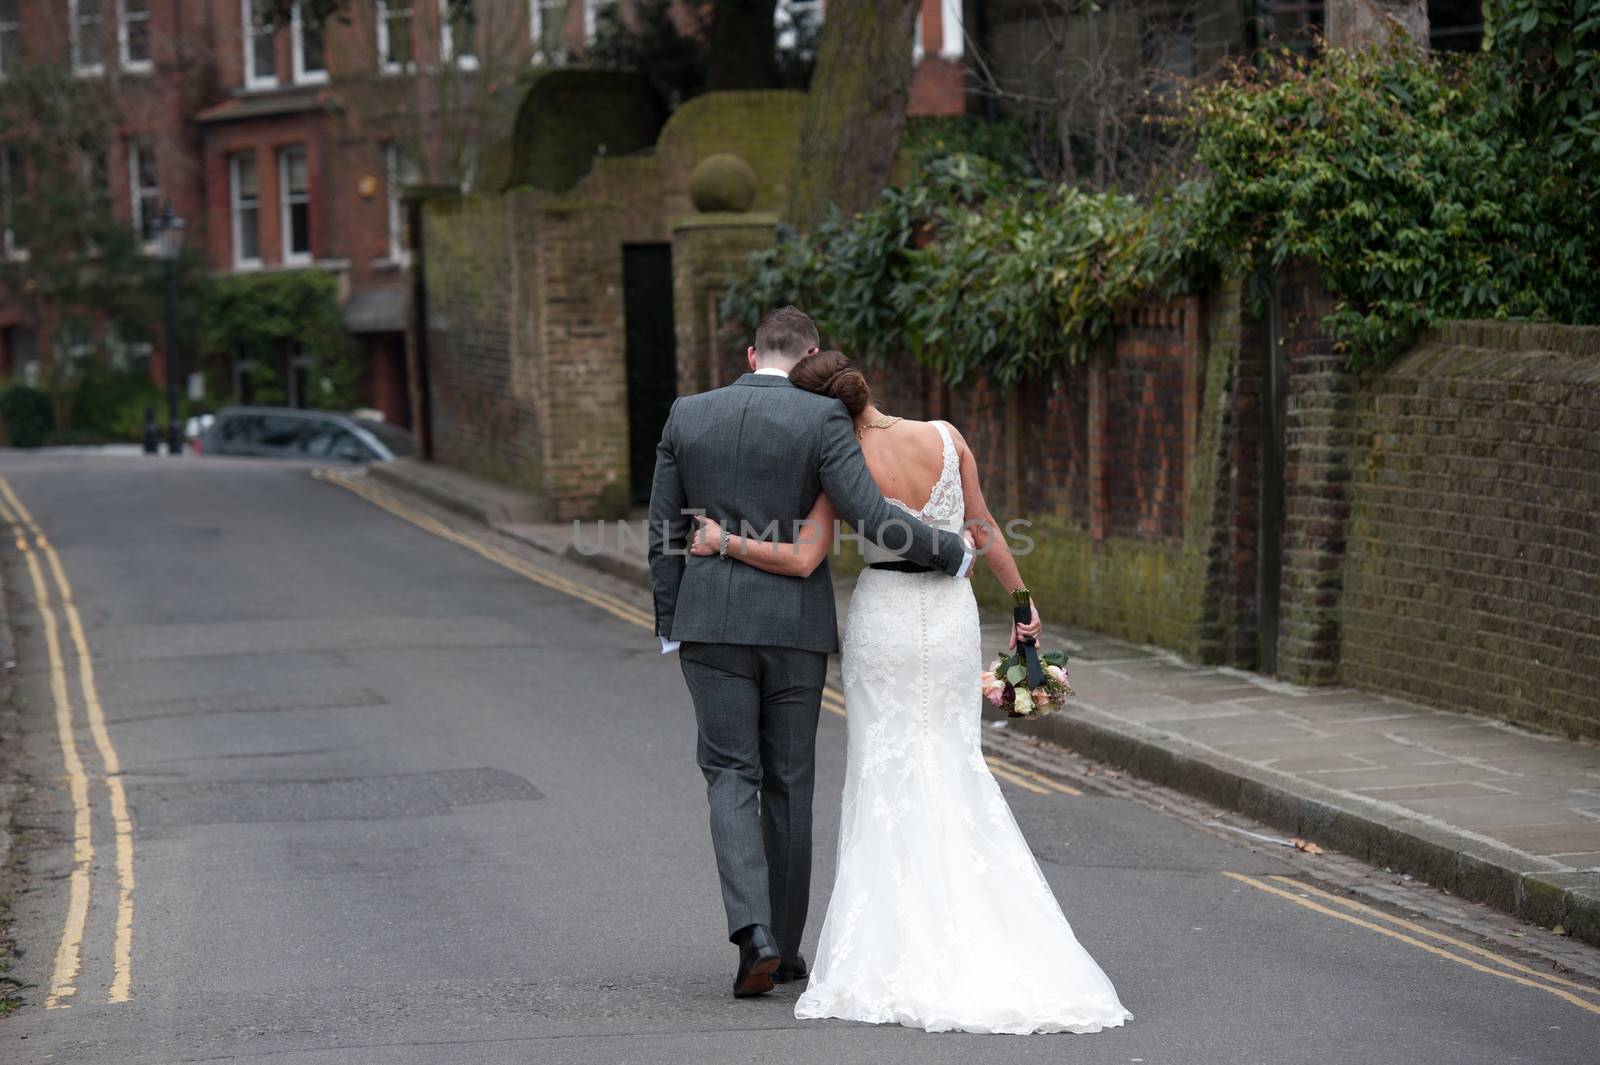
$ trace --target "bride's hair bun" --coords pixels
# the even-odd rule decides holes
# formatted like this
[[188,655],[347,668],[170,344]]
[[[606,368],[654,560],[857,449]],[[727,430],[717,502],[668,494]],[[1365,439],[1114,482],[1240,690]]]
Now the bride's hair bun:
[[864,376],[854,368],[847,357],[838,351],[822,351],[803,357],[790,372],[790,381],[802,389],[835,398],[843,402],[852,419],[859,418],[871,401],[871,394]]

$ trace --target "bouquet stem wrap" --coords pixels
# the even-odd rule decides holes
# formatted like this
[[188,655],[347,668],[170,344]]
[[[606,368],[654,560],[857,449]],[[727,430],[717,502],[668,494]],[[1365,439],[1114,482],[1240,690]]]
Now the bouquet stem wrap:
[[[1031,638],[1021,638],[1018,642],[1018,651],[1022,656],[1027,672],[1027,683],[1030,688],[1039,689],[1045,687],[1045,676],[1039,656],[1036,639]],[[1019,589],[1013,592],[1014,606],[1014,622],[1022,626],[1031,622],[1033,614],[1030,594],[1027,589]]]

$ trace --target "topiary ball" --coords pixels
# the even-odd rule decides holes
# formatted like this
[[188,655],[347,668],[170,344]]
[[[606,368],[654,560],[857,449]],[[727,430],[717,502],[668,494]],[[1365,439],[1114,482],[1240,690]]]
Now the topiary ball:
[[695,208],[701,212],[748,212],[754,203],[757,193],[757,178],[750,165],[736,154],[718,153],[705,158],[695,168],[689,177],[689,192]]

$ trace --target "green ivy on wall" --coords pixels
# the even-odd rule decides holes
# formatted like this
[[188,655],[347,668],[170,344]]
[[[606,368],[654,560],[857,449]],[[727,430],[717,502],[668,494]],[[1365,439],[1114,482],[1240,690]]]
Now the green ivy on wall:
[[[927,159],[904,186],[886,190],[872,209],[850,218],[836,216],[755,256],[728,294],[724,312],[750,327],[771,307],[794,302],[813,312],[827,337],[853,355],[912,354],[954,385],[976,374],[1006,387],[1057,364],[1084,359],[1121,309],[1134,301],[1201,286],[1223,275],[1261,279],[1291,258],[1312,263],[1337,299],[1323,325],[1353,366],[1386,362],[1433,322],[1454,318],[1508,318],[1600,323],[1600,155],[1595,100],[1597,15],[1579,18],[1581,47],[1570,55],[1524,52],[1531,39],[1498,30],[1496,50],[1468,57],[1431,56],[1397,42],[1356,52],[1331,49],[1314,62],[1292,55],[1275,56],[1194,91],[1181,118],[1196,142],[1193,172],[1168,192],[1146,200],[1042,183],[966,153]],[[1518,0],[1543,10],[1550,0]],[[1253,287],[1261,311],[1265,285]]]
[[[303,402],[308,406],[329,409],[351,409],[358,401],[359,366],[351,351],[351,339],[341,325],[336,278],[320,270],[306,270],[264,274],[233,274],[214,279],[204,290],[200,319],[204,350],[261,359],[264,379],[270,377],[270,368],[291,345],[300,344],[312,361],[308,378],[310,386]],[[273,395],[270,383],[263,379],[258,385],[258,402],[283,402],[287,397]]]

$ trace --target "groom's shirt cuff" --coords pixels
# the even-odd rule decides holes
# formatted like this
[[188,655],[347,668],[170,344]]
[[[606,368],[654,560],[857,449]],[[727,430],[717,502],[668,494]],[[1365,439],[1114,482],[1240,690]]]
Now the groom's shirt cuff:
[[955,575],[956,579],[966,578],[975,558],[975,554],[971,551],[964,552],[963,560],[958,570]]
[[680,642],[671,640],[664,636],[659,637],[661,644],[661,654],[666,655],[674,652],[678,650],[680,646]]

